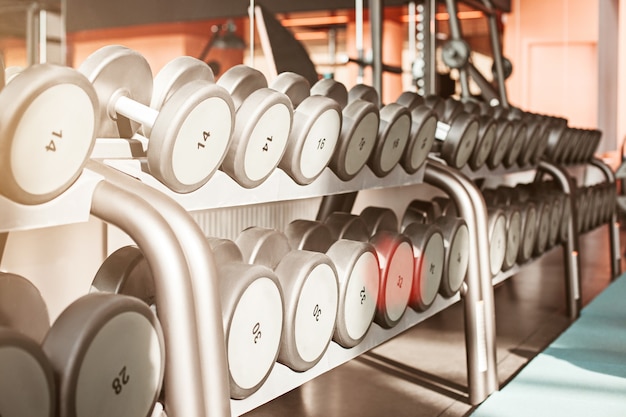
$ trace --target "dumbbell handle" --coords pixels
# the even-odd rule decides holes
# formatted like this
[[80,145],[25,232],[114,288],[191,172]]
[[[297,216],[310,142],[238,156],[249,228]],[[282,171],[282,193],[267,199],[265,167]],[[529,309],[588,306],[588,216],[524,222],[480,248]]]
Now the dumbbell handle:
[[435,139],[442,141],[446,140],[447,137],[451,127],[449,124],[439,121],[438,120],[435,135]]
[[152,128],[160,112],[141,103],[124,96],[119,96],[115,101],[114,110],[115,108],[116,113],[120,114],[147,127]]

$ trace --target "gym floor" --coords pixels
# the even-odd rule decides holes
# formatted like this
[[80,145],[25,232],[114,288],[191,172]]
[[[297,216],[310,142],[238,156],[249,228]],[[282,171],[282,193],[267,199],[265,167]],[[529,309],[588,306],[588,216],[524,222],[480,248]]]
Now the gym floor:
[[[457,304],[372,351],[333,370],[265,405],[247,413],[247,417],[357,417],[459,417],[469,415],[473,409],[468,402],[468,397],[462,303]],[[569,324],[565,308],[565,286],[562,248],[558,246],[495,288],[498,375],[501,386],[513,377],[524,365],[558,336]],[[610,283],[609,235],[607,225],[581,236],[580,242],[581,270],[583,304],[588,303]],[[621,240],[626,239],[626,231],[620,230]]]

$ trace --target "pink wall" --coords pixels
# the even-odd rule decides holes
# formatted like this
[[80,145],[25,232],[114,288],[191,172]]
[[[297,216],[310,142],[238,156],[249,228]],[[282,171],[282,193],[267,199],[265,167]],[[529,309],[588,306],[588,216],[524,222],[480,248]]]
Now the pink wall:
[[512,12],[506,16],[504,40],[504,54],[513,61],[514,71],[507,84],[510,103],[526,110],[568,117],[570,126],[592,128],[597,126],[598,67],[597,58],[598,28],[598,0],[512,0]]

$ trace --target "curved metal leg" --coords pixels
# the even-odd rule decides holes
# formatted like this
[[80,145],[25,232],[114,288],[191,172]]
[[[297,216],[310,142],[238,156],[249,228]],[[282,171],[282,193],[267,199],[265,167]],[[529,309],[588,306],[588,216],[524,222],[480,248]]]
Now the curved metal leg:
[[202,398],[205,402],[205,416],[227,417],[231,416],[227,361],[223,330],[221,305],[219,295],[215,260],[207,240],[198,226],[185,210],[181,206],[165,195],[118,171],[96,162],[90,162],[88,168],[101,174],[109,181],[131,191],[145,200],[163,215],[173,230],[183,250],[190,273],[191,284],[193,291],[188,301],[190,305],[194,305],[197,327],[197,337],[200,348],[199,370],[202,376],[203,386]]
[[568,317],[573,320],[579,317],[582,306],[580,291],[580,265],[578,232],[576,226],[578,217],[575,192],[576,188],[575,184],[572,184],[570,177],[562,168],[545,161],[540,161],[539,166],[539,170],[550,174],[559,184],[562,190],[568,197],[568,201],[571,208],[571,214],[568,226],[568,240],[563,244],[564,248],[565,271],[566,273],[566,299]]
[[171,228],[158,211],[143,199],[105,180],[100,182],[95,188],[92,199],[91,213],[100,219],[118,227],[131,236],[142,250],[153,273],[160,320],[163,328],[165,345],[167,355],[164,384],[168,407],[168,415],[172,417],[204,417],[203,388],[202,381],[198,366],[199,354],[196,332],[196,323],[188,267],[183,253]]
[[[622,272],[621,267],[620,242],[619,233],[619,223],[617,219],[617,212],[614,210],[608,225],[610,237],[611,263],[611,278],[614,279],[621,275]],[[591,165],[599,168],[606,178],[607,182],[615,186],[616,179],[614,173],[611,168],[599,159],[593,158],[590,162]]]
[[495,337],[495,314],[493,288],[489,266],[489,250],[487,222],[487,212],[484,200],[475,185],[461,173],[436,161],[428,160],[424,176],[426,182],[448,193],[455,202],[460,214],[467,222],[470,238],[470,260],[466,280],[467,287],[464,294],[466,347],[470,403],[474,405],[479,404],[498,388]]

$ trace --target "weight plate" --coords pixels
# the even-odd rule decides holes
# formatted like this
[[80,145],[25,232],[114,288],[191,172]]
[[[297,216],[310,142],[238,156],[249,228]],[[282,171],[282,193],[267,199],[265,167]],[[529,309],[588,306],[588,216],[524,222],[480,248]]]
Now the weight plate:
[[489,248],[490,269],[491,275],[494,276],[501,271],[507,251],[507,241],[506,218],[501,209],[490,209],[488,216],[488,227],[490,250]]
[[421,106],[414,108],[411,112],[411,126],[409,138],[404,154],[399,162],[408,174],[412,174],[422,167],[427,158],[435,139],[435,133],[437,125],[437,119],[436,114],[425,106]]
[[[204,62],[196,58],[189,56],[179,56],[168,62],[157,74],[154,78],[152,95],[150,103],[150,107],[160,110],[165,102],[171,97],[171,95],[183,86],[192,81],[199,80],[204,80],[210,83],[214,83],[215,79],[212,69]],[[146,132],[147,136],[150,133]]]
[[216,83],[227,90],[231,96],[237,109],[246,101],[248,97],[258,90],[264,89],[268,87],[267,81],[265,77],[260,71],[242,64],[232,67],[222,74]]
[[381,109],[379,114],[380,120],[379,125],[378,136],[373,150],[368,161],[368,165],[377,176],[382,177],[386,176],[398,163],[403,155],[408,141],[411,127],[411,117],[409,111],[404,107],[395,103],[391,103]]
[[357,84],[349,90],[348,95],[348,102],[351,102],[360,99],[367,101],[373,104],[378,107],[380,107],[380,99],[378,93],[374,87],[362,84]]
[[39,343],[43,340],[50,327],[50,323],[47,306],[40,292],[34,284],[22,276],[10,273],[0,272],[0,327],[7,327]]
[[320,360],[327,348],[333,334],[337,317],[339,293],[336,269],[330,259],[324,254],[306,251],[291,251],[282,260],[275,271],[283,288],[285,304],[285,315],[278,361],[296,371],[304,371],[312,367]]
[[546,250],[550,234],[551,222],[551,202],[544,199],[544,200],[537,202],[538,212],[537,234],[536,243],[534,251],[534,255],[542,255]]
[[463,113],[452,122],[447,136],[443,143],[441,150],[441,155],[448,165],[459,170],[465,166],[472,155],[478,139],[479,125],[477,118],[475,116]]
[[375,248],[378,256],[380,267],[380,283],[377,309],[374,321],[384,328],[392,328],[400,321],[408,305],[411,292],[414,273],[414,257],[411,243],[406,236],[386,231],[380,231],[371,238],[370,242]]
[[347,106],[348,102],[348,92],[346,88],[343,84],[336,81],[332,79],[321,79],[311,87],[311,95],[319,95],[328,97],[336,101],[341,108],[343,109]]
[[222,170],[230,176],[244,188],[253,188],[262,183],[277,167],[285,152],[293,120],[293,110],[290,100],[283,94],[267,88],[262,88],[251,93],[238,109],[236,115],[232,142],[228,149],[222,165]]
[[506,246],[506,251],[502,266],[502,270],[505,271],[513,267],[516,263],[520,247],[522,235],[522,223],[521,212],[518,207],[509,206],[505,208],[505,214],[507,219],[506,228],[507,237]]
[[43,349],[49,358],[58,380],[59,396],[59,415],[71,417],[94,417],[120,415],[129,415],[145,416],[149,414],[159,395],[163,379],[165,356],[162,330],[156,318],[148,306],[136,298],[122,295],[98,293],[86,295],[73,303],[61,313],[43,342]]
[[310,85],[305,77],[302,76],[293,72],[283,72],[277,76],[269,87],[284,94],[290,99],[294,108],[296,108],[306,99],[310,96]]
[[503,164],[505,168],[510,168],[516,163],[523,148],[525,143],[525,139],[527,135],[527,128],[525,123],[521,121],[511,121],[512,126],[513,128],[511,144],[503,160]]
[[194,191],[206,184],[222,163],[231,144],[235,123],[235,112],[234,105],[225,89],[201,79],[188,83],[177,90],[163,105],[153,127],[147,152],[148,167],[151,174],[168,186],[172,190],[179,193],[186,193]]
[[439,227],[433,224],[422,224],[414,223],[406,227],[403,234],[409,238],[412,243],[415,260],[414,274],[411,295],[409,301],[409,306],[417,311],[424,311],[428,309],[435,300],[441,285],[445,256],[445,249],[443,236]]
[[339,286],[338,314],[333,338],[337,343],[346,348],[356,346],[365,336],[373,321],[378,299],[380,281],[378,257],[373,246],[369,243],[346,240],[341,240],[334,243],[327,252],[327,256],[331,259],[337,270]]
[[320,96],[313,96],[303,99],[294,112],[293,124],[284,154],[278,166],[285,171],[297,184],[304,185],[313,182],[323,171],[328,165],[336,149],[341,131],[342,115],[339,105],[332,99]]
[[125,246],[115,251],[106,258],[96,273],[92,282],[90,292],[99,292],[121,294],[132,296],[141,300],[150,306],[156,304],[156,292],[152,275],[147,261],[138,247],[134,246]]
[[488,167],[491,169],[497,168],[503,161],[512,144],[513,136],[513,128],[511,122],[501,118],[496,120],[496,141],[490,154],[486,162]]
[[363,209],[359,216],[367,226],[370,237],[381,231],[387,231],[397,233],[399,225],[397,216],[394,211],[388,208],[370,206]]
[[278,279],[273,271],[263,265],[252,265],[240,263],[224,262],[220,260],[217,265],[219,280],[220,296],[228,362],[231,398],[238,399],[246,398],[261,387],[269,375],[277,359],[281,339],[284,316],[282,291]]
[[361,100],[357,100],[350,103],[343,111],[343,121],[340,138],[333,156],[330,161],[329,166],[338,177],[342,180],[347,181],[353,178],[362,170],[370,156],[374,148],[376,141],[379,123],[379,111],[377,107],[371,103]]
[[9,83],[18,75],[24,70],[24,67],[18,66],[9,66],[11,67],[7,67],[4,71],[4,82],[3,86]]
[[544,156],[548,143],[550,136],[551,127],[554,123],[548,118],[544,117],[542,121],[543,128],[541,131],[541,135],[538,137],[536,146],[533,154],[531,157],[531,164],[537,165]]
[[528,202],[524,204],[521,212],[522,228],[521,226],[522,236],[518,258],[518,263],[523,264],[528,261],[532,257],[535,246],[535,243],[537,239],[537,208],[534,203]]
[[400,95],[396,101],[396,103],[401,105],[405,107],[410,111],[412,111],[419,107],[424,106],[424,98],[421,96],[413,92],[405,91]]
[[561,219],[563,212],[563,201],[562,194],[558,193],[554,193],[551,199],[550,229],[548,240],[548,247],[552,247],[555,246],[559,238],[559,234],[561,227]]
[[471,51],[468,43],[461,39],[450,39],[443,44],[442,51],[442,57],[443,61],[448,67],[458,69],[464,67],[468,63]]
[[326,253],[327,251],[334,242],[330,229],[324,223],[316,221],[299,219],[293,221],[288,224],[285,230],[285,234],[287,237],[291,248],[295,249]]
[[325,223],[331,232],[332,237],[335,241],[343,239],[365,242],[369,241],[369,233],[366,225],[363,220],[359,216],[348,213],[334,212],[326,218]]
[[38,343],[23,334],[11,329],[0,327],[0,377],[0,415],[10,417],[51,417],[56,416],[57,395],[53,371],[49,362]]
[[0,174],[0,192],[11,200],[23,204],[40,204],[57,197],[70,187],[81,174],[95,143],[96,115],[98,104],[94,89],[85,77],[73,69],[49,64],[37,64],[26,69],[3,89],[0,95]]
[[478,170],[485,164],[490,154],[492,153],[496,139],[496,133],[497,127],[493,119],[487,116],[479,116],[479,127],[477,141],[475,145],[471,156],[468,161],[468,164],[472,170]]
[[461,288],[467,273],[469,258],[469,232],[466,223],[462,218],[447,216],[441,216],[436,220],[436,224],[441,228],[444,239],[445,253],[444,267],[441,284],[439,291],[444,297],[450,297],[457,293]]
[[286,235],[274,229],[265,228],[254,226],[243,230],[236,239],[235,242],[240,249],[243,256],[243,260],[247,263],[264,265],[275,271],[279,263],[287,254],[291,249]]
[[142,55],[135,51],[120,45],[110,45],[102,48],[93,53],[79,66],[78,70],[84,74],[93,85],[97,94],[99,107],[97,136],[102,138],[125,137],[129,138],[138,131],[140,124],[133,121],[128,122],[125,118],[118,117],[114,107],[118,97],[125,96],[136,102],[149,106],[153,88],[152,71],[147,61]]
[[219,260],[218,264],[225,263],[244,263],[243,256],[240,249],[235,242],[229,239],[210,237],[206,239],[211,249],[214,259]]

